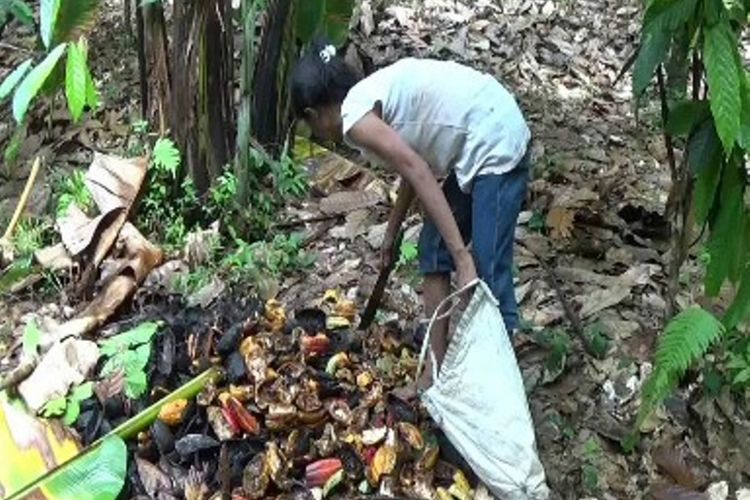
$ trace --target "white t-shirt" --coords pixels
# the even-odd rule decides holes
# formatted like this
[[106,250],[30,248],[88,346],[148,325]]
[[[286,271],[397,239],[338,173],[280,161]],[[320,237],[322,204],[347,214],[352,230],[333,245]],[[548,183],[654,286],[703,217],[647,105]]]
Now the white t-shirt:
[[[375,72],[355,85],[346,96],[341,109],[345,142],[357,148],[347,137],[354,124],[375,107],[378,101],[382,106],[382,119],[394,129],[404,141],[427,162],[438,178],[442,178],[454,170],[460,187],[465,192],[470,192],[472,179],[478,175],[506,173],[518,165],[525,153],[530,137],[530,131],[513,96],[493,77],[457,63],[436,60],[407,58]],[[372,158],[369,152],[361,151]]]

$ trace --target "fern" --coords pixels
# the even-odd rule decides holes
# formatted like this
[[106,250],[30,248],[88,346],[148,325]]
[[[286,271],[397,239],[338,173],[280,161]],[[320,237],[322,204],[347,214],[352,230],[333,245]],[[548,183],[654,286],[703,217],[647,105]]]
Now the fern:
[[664,334],[660,340],[655,357],[654,370],[644,384],[642,394],[642,400],[637,420],[638,428],[653,411],[674,389],[681,378],[692,364],[702,358],[712,344],[724,334],[725,328],[713,315],[699,307],[694,307],[683,312],[673,318],[666,328]]
[[167,138],[159,138],[154,145],[152,162],[156,169],[161,171],[165,171],[172,175],[172,177],[176,177],[181,161],[179,151],[172,140]]

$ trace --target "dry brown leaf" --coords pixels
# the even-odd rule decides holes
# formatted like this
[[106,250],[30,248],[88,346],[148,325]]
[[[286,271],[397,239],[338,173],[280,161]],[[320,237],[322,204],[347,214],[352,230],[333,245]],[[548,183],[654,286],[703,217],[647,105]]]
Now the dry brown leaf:
[[343,214],[357,210],[374,206],[384,200],[384,196],[380,193],[372,191],[345,191],[334,193],[320,201],[320,210],[327,215],[332,215]]
[[70,256],[63,243],[57,243],[59,244],[34,251],[34,257],[36,262],[44,268],[51,271],[56,271],[73,268],[73,261]]
[[169,493],[172,488],[172,482],[168,475],[157,466],[143,459],[136,456],[135,458],[136,466],[141,482],[146,492],[150,498],[159,498],[159,493]]
[[675,481],[679,485],[691,489],[695,489],[699,487],[698,481],[695,475],[685,461],[681,453],[673,447],[661,446],[652,453],[652,458],[655,464]]
[[554,239],[562,239],[569,238],[572,234],[572,230],[574,226],[575,212],[566,208],[554,206],[550,209],[546,218],[546,224],[550,229],[550,236]]
[[676,485],[657,485],[651,489],[651,497],[655,500],[708,500],[708,496],[698,491],[680,486]]
[[129,212],[136,199],[141,188],[147,169],[147,162],[145,158],[126,159],[117,156],[101,154],[95,151],[94,158],[86,174],[85,184],[101,213],[105,213],[116,208],[125,208]]
[[65,396],[72,385],[81,384],[99,359],[99,348],[94,342],[74,339],[69,340],[55,344],[46,354],[30,376],[19,384],[18,391],[29,407],[35,412],[39,411],[47,402],[55,398]]

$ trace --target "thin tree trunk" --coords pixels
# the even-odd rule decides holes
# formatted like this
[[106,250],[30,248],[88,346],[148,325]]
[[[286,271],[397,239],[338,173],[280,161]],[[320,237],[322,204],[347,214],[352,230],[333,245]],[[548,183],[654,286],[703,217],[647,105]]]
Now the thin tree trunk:
[[231,8],[229,0],[185,0],[175,3],[172,63],[172,93],[171,120],[173,134],[183,153],[185,166],[199,193],[205,192],[234,155],[235,138],[232,76],[233,46]]
[[145,30],[144,47],[148,77],[148,85],[151,95],[148,101],[147,116],[148,121],[164,135],[166,131],[167,118],[171,105],[170,76],[168,54],[168,44],[163,6],[159,1],[142,5]]

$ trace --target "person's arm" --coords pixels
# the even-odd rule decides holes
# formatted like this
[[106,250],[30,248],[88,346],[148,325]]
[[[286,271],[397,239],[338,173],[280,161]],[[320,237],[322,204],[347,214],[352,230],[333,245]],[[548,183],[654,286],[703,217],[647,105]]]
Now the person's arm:
[[477,277],[473,259],[462,238],[457,224],[442,190],[426,162],[387,124],[370,111],[354,125],[349,132],[349,137],[355,144],[374,153],[394,168],[414,190],[428,216],[434,222],[444,241],[454,261],[456,267],[458,286],[461,287]]

